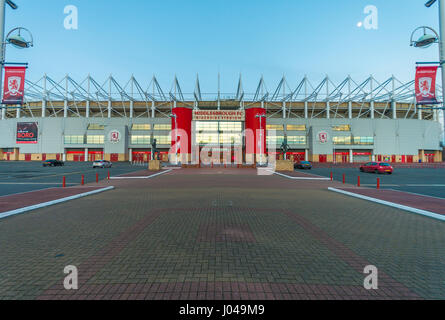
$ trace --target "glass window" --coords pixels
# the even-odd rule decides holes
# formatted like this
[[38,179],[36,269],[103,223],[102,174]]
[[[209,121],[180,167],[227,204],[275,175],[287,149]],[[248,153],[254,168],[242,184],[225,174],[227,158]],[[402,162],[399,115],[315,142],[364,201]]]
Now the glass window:
[[196,131],[199,132],[207,131],[208,132],[217,132],[218,130],[218,122],[196,122]]
[[67,144],[84,144],[84,136],[82,135],[69,135],[64,137],[64,143]]
[[351,131],[351,126],[349,125],[335,125],[337,126],[333,126],[332,129],[334,131],[349,131],[347,132]]
[[284,125],[283,125],[270,124],[266,126],[267,131],[268,130],[271,130],[284,131]]
[[287,131],[306,131],[306,125],[287,125]]
[[198,133],[196,136],[196,141],[200,144],[217,144],[218,142],[218,133]]
[[275,144],[280,145],[282,144],[284,140],[284,136],[267,136],[266,139],[266,143],[269,144]]
[[151,129],[151,125],[149,124],[133,124],[132,126],[132,130],[135,131],[149,131]]
[[154,124],[154,130],[159,131],[164,131],[162,130],[169,131],[170,131],[172,127],[171,124]]
[[104,125],[96,124],[92,124],[94,123],[88,125],[88,130],[104,130],[105,128],[105,126]]
[[104,144],[104,135],[88,135],[87,138],[87,144]]
[[350,136],[348,137],[333,137],[333,143],[336,145],[350,145],[351,143],[351,138]]
[[220,122],[219,125],[219,131],[222,132],[241,132],[242,130],[242,123],[240,122]]
[[306,136],[288,136],[287,139],[288,144],[306,144]]
[[172,141],[171,140],[171,136],[169,135],[156,135],[152,138],[156,139],[157,145],[171,145]]
[[143,144],[147,145],[151,144],[151,137],[148,135],[132,135],[131,138],[131,144]]
[[374,143],[374,138],[372,137],[354,137],[354,144],[359,145],[373,145]]
[[222,144],[241,144],[242,139],[241,138],[241,134],[233,133],[224,133],[219,135],[219,143]]

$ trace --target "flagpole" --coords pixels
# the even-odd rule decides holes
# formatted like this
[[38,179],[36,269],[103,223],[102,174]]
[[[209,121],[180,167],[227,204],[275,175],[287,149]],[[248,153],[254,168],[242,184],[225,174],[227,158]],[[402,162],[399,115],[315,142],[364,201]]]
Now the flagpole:
[[[5,43],[4,39],[5,33],[5,10],[6,5],[5,0],[0,0],[0,92],[4,92],[2,91],[3,77],[3,70],[5,58]],[[1,102],[0,100],[1,114],[1,120],[5,119],[6,113],[6,109],[3,108],[2,100]]]
[[[442,107],[445,107],[445,0],[439,0],[439,24],[440,28],[439,33],[440,31],[439,42],[439,51],[440,61],[442,80]],[[443,142],[445,146],[445,109],[443,109],[443,129],[444,131]]]

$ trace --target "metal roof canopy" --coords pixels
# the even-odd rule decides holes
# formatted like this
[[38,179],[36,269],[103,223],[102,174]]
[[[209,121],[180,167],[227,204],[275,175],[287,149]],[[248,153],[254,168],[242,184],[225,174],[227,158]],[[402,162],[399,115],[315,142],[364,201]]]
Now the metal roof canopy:
[[[220,86],[220,78],[218,74],[218,93],[206,93],[202,92],[198,74],[196,78],[194,92],[186,93],[182,91],[179,79],[175,76],[170,89],[166,95],[155,76],[153,76],[146,89],[132,76],[125,85],[122,85],[111,75],[101,84],[89,75],[79,83],[67,75],[61,81],[55,81],[46,74],[36,82],[26,80],[24,104],[42,101],[46,102],[63,101],[70,103],[69,111],[80,116],[78,104],[86,102],[88,108],[91,102],[100,107],[100,112],[104,113],[111,108],[112,112],[124,117],[128,116],[124,103],[145,103],[147,116],[154,111],[164,113],[157,107],[162,106],[174,108],[178,102],[194,108],[199,108],[200,102],[216,102],[219,110],[222,101],[228,100],[238,102],[241,108],[260,103],[263,106],[283,106],[283,111],[287,118],[292,114],[292,103],[299,103],[311,104],[311,118],[327,112],[332,113],[336,118],[340,106],[346,103],[354,103],[355,107],[361,105],[359,116],[366,115],[370,109],[364,104],[375,103],[403,103],[411,105],[413,109],[417,109],[415,95],[415,80],[404,83],[393,76],[382,82],[377,81],[372,75],[360,83],[348,76],[338,84],[334,83],[328,75],[319,83],[315,85],[305,76],[293,85],[283,76],[273,92],[269,91],[263,76],[261,76],[256,90],[250,93],[245,92],[241,74],[233,93],[221,93]],[[438,84],[436,88],[438,100],[443,100],[442,89]],[[324,103],[329,106],[326,110],[319,110],[319,103]],[[122,104],[123,108],[116,110],[115,104]],[[54,114],[61,111],[54,109]],[[374,111],[383,115],[386,110],[382,113]]]

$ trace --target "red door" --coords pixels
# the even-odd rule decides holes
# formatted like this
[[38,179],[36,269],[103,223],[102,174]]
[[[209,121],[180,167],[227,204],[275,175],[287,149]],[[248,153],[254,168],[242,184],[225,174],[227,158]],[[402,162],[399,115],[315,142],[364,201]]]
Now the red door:
[[326,163],[327,161],[327,155],[319,155],[319,162],[322,163]]
[[380,163],[382,160],[382,156],[380,155],[379,154],[377,158]]
[[402,157],[402,163],[406,163],[406,157],[404,154]]
[[10,161],[10,153],[7,153],[7,161]]
[[428,164],[429,163],[434,163],[434,154],[425,154],[425,156]]
[[413,158],[414,160],[413,156],[407,156],[407,162],[409,163],[413,163]]
[[75,154],[73,157],[74,162],[84,162],[85,158],[84,154]]
[[59,161],[60,161],[60,157],[61,159],[60,154],[56,154],[56,160]]
[[31,161],[31,154],[25,154],[25,161]]
[[342,155],[342,163],[348,163],[349,161],[349,156],[347,155]]
[[392,162],[395,163],[396,161],[396,157],[394,154],[392,157]]
[[46,161],[47,155],[46,154],[42,154],[42,161]]
[[119,160],[119,155],[117,154],[111,154],[111,162],[118,162]]
[[300,162],[305,160],[305,153],[299,153],[295,155],[295,162]]

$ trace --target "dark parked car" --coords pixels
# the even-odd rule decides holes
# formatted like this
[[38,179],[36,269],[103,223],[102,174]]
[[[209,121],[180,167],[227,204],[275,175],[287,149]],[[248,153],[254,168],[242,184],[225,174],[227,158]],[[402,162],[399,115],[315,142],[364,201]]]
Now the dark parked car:
[[310,162],[306,161],[301,161],[294,164],[294,166],[295,169],[311,170],[312,168],[312,164]]
[[49,167],[64,166],[64,162],[63,161],[55,160],[47,160],[43,162],[43,167]]
[[391,174],[393,173],[393,168],[389,163],[379,162],[370,162],[365,164],[360,167],[360,171],[363,172],[375,173],[384,174],[384,173]]

